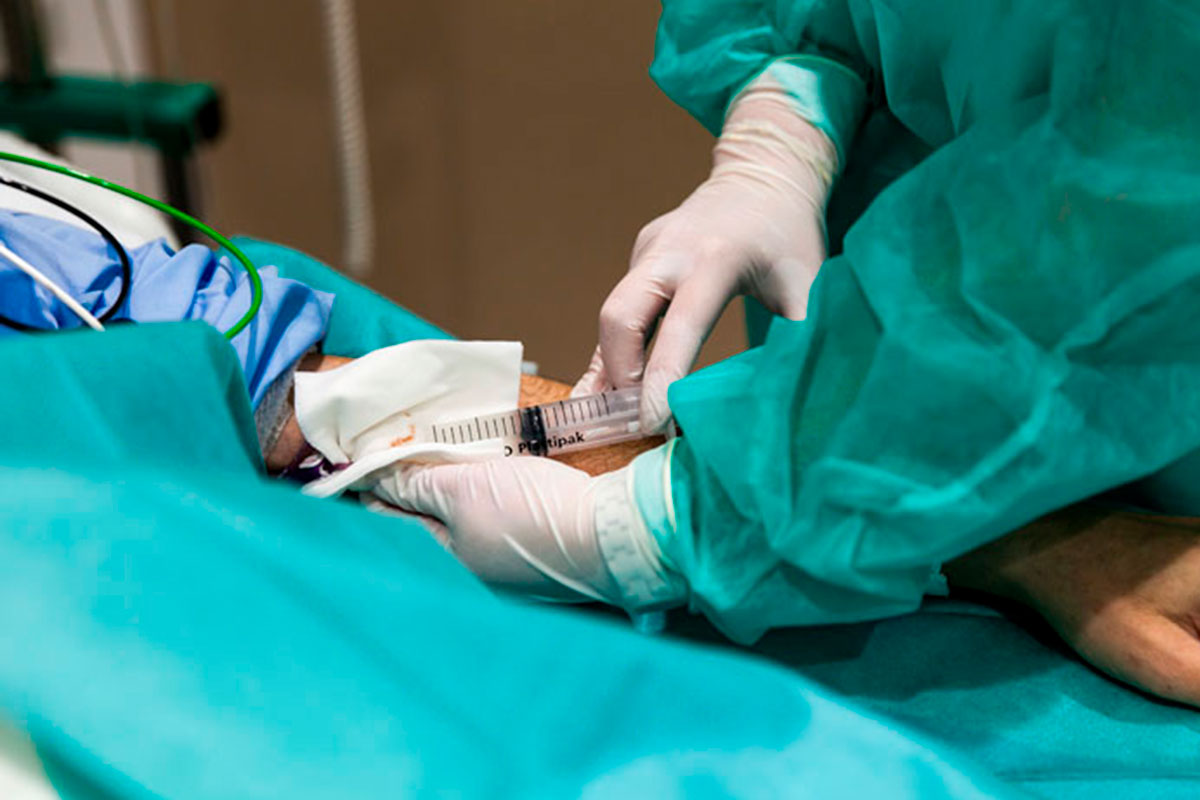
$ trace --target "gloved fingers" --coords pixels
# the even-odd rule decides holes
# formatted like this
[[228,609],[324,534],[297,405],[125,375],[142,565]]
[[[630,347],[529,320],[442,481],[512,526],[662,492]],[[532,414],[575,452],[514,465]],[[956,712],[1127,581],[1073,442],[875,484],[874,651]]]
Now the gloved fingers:
[[1200,707],[1200,636],[1195,621],[1179,621],[1146,606],[1130,608],[1102,622],[1098,630],[1089,631],[1079,645],[1080,652],[1100,668],[1116,677],[1161,697]]
[[646,224],[638,233],[630,257],[630,269],[637,265],[650,250],[656,245],[661,232],[670,227],[675,216],[675,212],[670,212],[659,217]]
[[599,336],[601,355],[609,379],[616,388],[625,388],[637,384],[642,380],[645,363],[645,348],[658,318],[670,301],[674,291],[673,279],[660,277],[662,273],[650,267],[644,268],[636,267],[620,281],[607,298],[600,312]]
[[591,358],[588,368],[572,389],[570,396],[575,397],[585,396],[602,393],[613,388],[613,384],[608,377],[601,349],[598,344]]
[[664,317],[647,364],[643,385],[640,414],[643,431],[658,432],[665,426],[671,415],[667,401],[667,391],[671,384],[687,375],[718,318],[735,293],[736,287],[730,281],[718,279],[722,272],[715,275],[695,276],[681,286]]
[[524,521],[549,513],[554,502],[579,490],[588,479],[587,473],[550,459],[527,458],[502,458],[481,462],[435,465],[409,464],[395,469],[388,482],[388,499],[404,510],[437,518],[457,534],[459,527],[483,526],[494,533],[505,525],[521,527]]
[[389,499],[402,510],[436,519],[443,523],[451,523],[458,491],[464,471],[475,465],[467,464],[428,465],[412,464],[397,468],[390,482],[392,490]]

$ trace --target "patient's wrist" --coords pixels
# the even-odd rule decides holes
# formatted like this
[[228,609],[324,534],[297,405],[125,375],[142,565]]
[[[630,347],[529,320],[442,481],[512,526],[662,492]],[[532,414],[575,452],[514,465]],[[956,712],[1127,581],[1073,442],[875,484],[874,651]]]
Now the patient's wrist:
[[[277,474],[292,466],[311,453],[312,449],[305,439],[297,421],[294,408],[294,388],[289,393],[287,401],[287,420],[268,452],[264,453],[264,460],[267,471],[271,474]],[[312,371],[317,372],[332,369],[347,363],[353,359],[313,352],[302,357],[296,366],[296,371]]]
[[942,570],[951,589],[964,590],[1013,599],[1014,589],[1013,582],[1005,577],[1005,568],[1008,558],[1007,550],[1010,543],[1002,539],[987,544],[948,562],[943,565]]

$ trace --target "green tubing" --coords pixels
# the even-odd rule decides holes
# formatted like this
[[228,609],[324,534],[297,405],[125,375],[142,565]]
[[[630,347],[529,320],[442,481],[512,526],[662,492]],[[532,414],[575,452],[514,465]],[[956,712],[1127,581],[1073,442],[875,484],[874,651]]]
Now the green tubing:
[[245,314],[224,334],[227,339],[231,339],[244,329],[259,311],[262,301],[262,282],[258,270],[248,257],[227,238],[205,223],[163,202],[117,183],[65,166],[22,155],[0,151],[0,160],[14,162],[53,172],[87,182],[136,200],[172,217],[205,234],[234,256],[242,265],[250,277],[252,294],[250,306]]

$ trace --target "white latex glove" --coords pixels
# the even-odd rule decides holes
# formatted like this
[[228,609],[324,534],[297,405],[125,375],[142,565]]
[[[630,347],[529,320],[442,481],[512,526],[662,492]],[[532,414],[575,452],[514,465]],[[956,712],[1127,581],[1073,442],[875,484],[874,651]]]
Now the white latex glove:
[[[773,312],[794,320],[804,318],[809,289],[826,255],[824,208],[837,165],[837,154],[830,139],[795,113],[787,94],[765,76],[746,89],[734,105],[715,148],[713,173],[678,208],[651,222],[638,234],[628,273],[609,295],[600,312],[599,343],[589,368],[573,390],[577,396],[643,383],[641,418],[646,430],[660,430],[671,415],[665,398],[669,384],[687,375],[710,331],[729,301],[739,294],[751,294]],[[656,343],[647,363],[644,351],[660,317]]]
[[603,601],[634,611],[680,601],[681,583],[668,574],[634,504],[628,468],[594,478],[581,471],[548,459],[519,457],[478,463],[404,467],[372,490],[397,507],[433,518],[445,527],[432,526],[441,543],[480,578],[496,588],[554,601]]

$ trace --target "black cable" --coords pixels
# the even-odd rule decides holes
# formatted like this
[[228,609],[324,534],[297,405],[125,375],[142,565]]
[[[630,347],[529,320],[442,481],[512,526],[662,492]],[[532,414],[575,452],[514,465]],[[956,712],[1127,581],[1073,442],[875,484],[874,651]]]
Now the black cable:
[[[5,185],[31,195],[51,204],[77,217],[98,232],[117,253],[121,265],[122,277],[121,289],[116,300],[108,310],[98,318],[101,323],[108,322],[117,314],[128,298],[132,282],[132,263],[128,253],[115,235],[92,216],[70,203],[36,188],[0,175],[0,185]],[[16,330],[31,332],[43,332],[47,329],[37,328],[0,315],[0,323]]]

